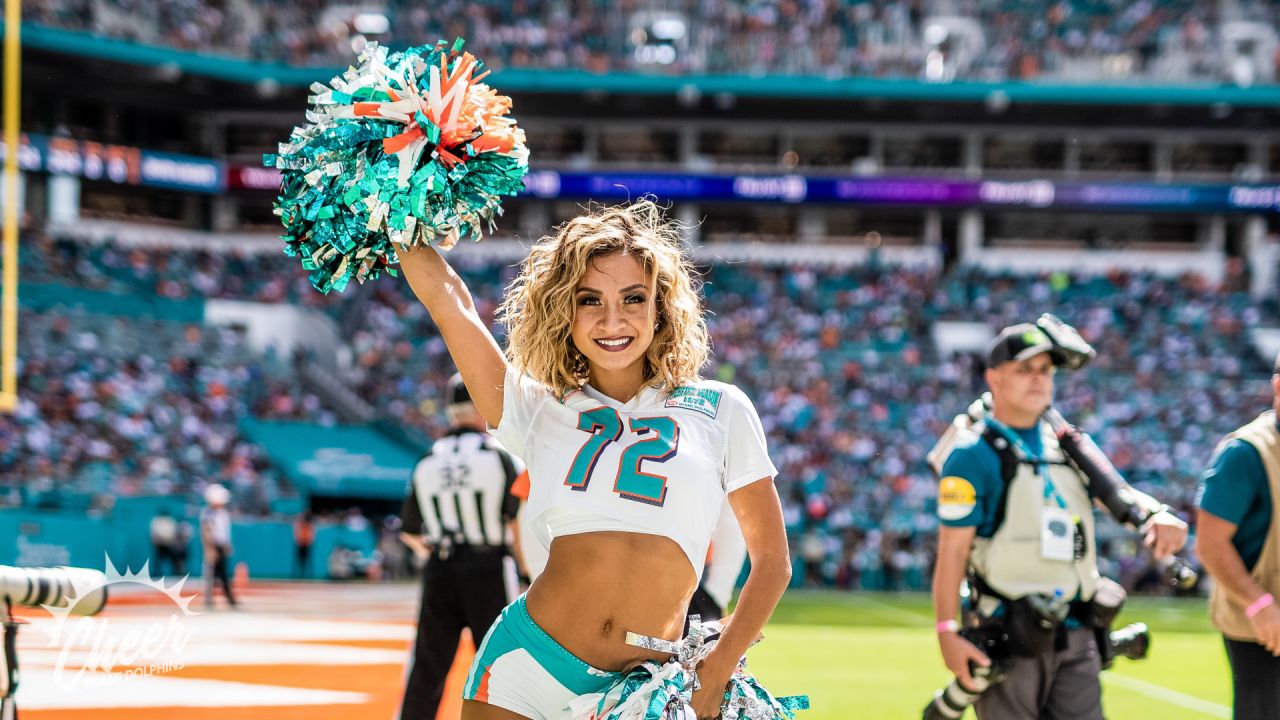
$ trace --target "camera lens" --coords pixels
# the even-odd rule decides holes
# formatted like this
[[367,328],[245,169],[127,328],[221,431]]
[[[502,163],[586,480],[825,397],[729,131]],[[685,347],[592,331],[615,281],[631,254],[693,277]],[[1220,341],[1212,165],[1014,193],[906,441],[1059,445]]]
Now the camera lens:
[[1123,656],[1135,660],[1144,659],[1150,650],[1150,635],[1147,625],[1139,622],[1131,624],[1110,633],[1109,640],[1114,656]]

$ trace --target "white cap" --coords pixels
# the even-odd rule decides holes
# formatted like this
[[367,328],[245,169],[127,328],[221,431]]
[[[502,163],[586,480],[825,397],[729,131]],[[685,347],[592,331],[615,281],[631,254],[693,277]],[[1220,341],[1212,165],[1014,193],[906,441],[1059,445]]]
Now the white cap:
[[223,485],[214,483],[207,486],[204,492],[204,498],[206,502],[212,505],[227,505],[230,499],[230,493]]

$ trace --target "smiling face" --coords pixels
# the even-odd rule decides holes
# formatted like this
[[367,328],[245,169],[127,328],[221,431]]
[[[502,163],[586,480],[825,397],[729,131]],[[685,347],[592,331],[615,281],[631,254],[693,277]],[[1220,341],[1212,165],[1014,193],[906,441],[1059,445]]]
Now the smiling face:
[[645,355],[653,341],[657,315],[655,297],[654,278],[647,275],[641,261],[634,256],[616,252],[594,258],[589,263],[574,295],[575,310],[571,333],[574,345],[587,359],[591,384],[599,389],[602,384],[635,383],[636,389],[643,382]]
[[585,380],[596,390],[624,402],[645,386],[670,390],[696,382],[711,349],[696,274],[687,257],[680,226],[665,219],[661,208],[645,200],[625,206],[592,209],[559,227],[555,233],[536,242],[507,290],[497,319],[508,328],[507,355],[514,366],[561,397],[580,389]]

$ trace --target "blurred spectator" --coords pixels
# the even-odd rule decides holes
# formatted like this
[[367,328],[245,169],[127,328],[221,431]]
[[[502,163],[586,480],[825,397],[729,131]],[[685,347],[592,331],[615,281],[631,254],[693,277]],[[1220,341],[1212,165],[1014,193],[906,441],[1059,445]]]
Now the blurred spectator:
[[179,548],[181,541],[178,523],[167,508],[162,508],[156,513],[150,524],[150,538],[153,549],[153,557],[157,560],[153,571],[155,575],[163,577],[167,568],[173,575],[181,575],[185,574],[184,564],[180,558]]
[[357,576],[357,563],[361,560],[361,556],[356,550],[344,545],[335,545],[331,551],[327,562],[329,579],[338,580],[350,580]]
[[204,551],[204,572],[205,607],[213,609],[215,581],[221,584],[226,601],[233,610],[238,606],[232,590],[230,575],[230,558],[233,552],[231,533],[231,517],[228,508],[230,493],[223,485],[211,484],[205,488],[204,496],[207,506],[201,511],[201,538]]
[[316,530],[313,516],[310,510],[302,512],[294,521],[293,530],[295,545],[295,577],[304,578],[308,576],[310,553],[314,543]]
[[380,579],[394,581],[411,576],[407,556],[407,550],[404,544],[400,539],[400,519],[396,516],[388,516],[381,522],[378,543],[378,550],[381,563]]
[[344,544],[338,544],[331,551],[327,561],[329,578],[337,580],[350,580],[361,579],[376,580],[380,575],[381,570],[378,550],[373,551],[373,557],[366,556],[357,549]]

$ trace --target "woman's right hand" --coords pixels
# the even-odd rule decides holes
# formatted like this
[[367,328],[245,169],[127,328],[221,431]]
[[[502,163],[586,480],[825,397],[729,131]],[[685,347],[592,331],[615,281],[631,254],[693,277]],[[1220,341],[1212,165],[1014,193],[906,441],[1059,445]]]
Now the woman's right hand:
[[970,669],[970,660],[983,667],[990,667],[990,659],[976,646],[955,632],[949,631],[939,633],[939,644],[945,665],[966,688],[972,689],[974,681]]
[[721,661],[713,651],[698,667],[696,672],[700,687],[691,696],[691,707],[698,720],[714,720],[720,716],[729,682],[738,664],[731,658],[727,661]]
[[437,326],[461,375],[475,405],[490,427],[497,427],[502,417],[503,393],[507,364],[505,357],[489,331],[486,323],[479,317],[470,293],[464,282],[435,248],[419,246],[409,250],[399,249],[397,253],[401,268],[415,295],[426,308]]

